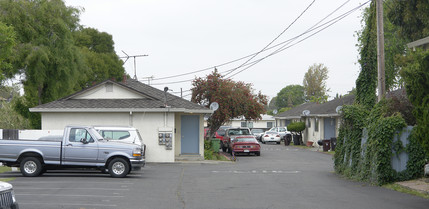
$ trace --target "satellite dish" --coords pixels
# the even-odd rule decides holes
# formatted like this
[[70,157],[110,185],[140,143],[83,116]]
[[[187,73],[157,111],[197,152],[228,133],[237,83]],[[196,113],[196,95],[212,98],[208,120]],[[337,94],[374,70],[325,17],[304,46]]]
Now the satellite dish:
[[219,104],[216,102],[214,102],[210,104],[210,108],[211,110],[215,111],[219,108]]
[[277,114],[278,112],[278,110],[276,108],[274,111],[273,109],[273,114]]
[[342,107],[343,106],[338,106],[336,107],[336,111],[339,115],[341,113]]
[[307,116],[311,113],[310,112],[309,110],[305,110],[301,113],[305,116]]

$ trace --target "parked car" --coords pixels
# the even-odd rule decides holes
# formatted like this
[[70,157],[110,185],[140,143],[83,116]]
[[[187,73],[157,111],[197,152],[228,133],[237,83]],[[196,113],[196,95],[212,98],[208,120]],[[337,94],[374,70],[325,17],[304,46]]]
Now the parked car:
[[252,134],[254,135],[256,139],[260,141],[263,134],[264,134],[264,130],[262,129],[255,128],[251,130]]
[[143,151],[147,147],[144,145],[143,140],[139,132],[136,128],[128,126],[94,126],[94,128],[104,139],[114,141],[128,143],[132,144],[136,144],[142,147]]
[[230,150],[235,153],[253,153],[257,156],[260,156],[261,148],[260,150],[260,145],[254,136],[238,136],[231,140],[230,146]]
[[289,137],[289,139],[293,138],[290,136],[292,136],[291,132],[287,130],[287,127],[274,127],[269,130],[270,131],[274,131],[279,133],[281,138],[281,140],[283,140],[287,137]]
[[281,140],[281,136],[278,132],[272,131],[268,131],[266,132],[265,132],[261,140],[261,142],[265,144],[267,142],[277,142],[275,143],[280,144]]
[[0,140],[0,162],[9,167],[15,167],[19,166],[23,176],[37,176],[50,169],[69,168],[69,167],[78,168],[95,168],[99,169],[103,172],[107,169],[112,177],[125,177],[130,171],[139,170],[145,165],[145,160],[142,147],[136,144],[122,143],[106,140],[91,126],[66,126],[64,130],[64,136],[59,136],[61,140],[54,139],[46,140]]
[[17,202],[14,194],[13,187],[11,184],[4,182],[0,181],[0,208],[4,208],[17,209],[19,208],[19,206]]
[[250,129],[248,128],[238,127],[240,128],[230,128],[226,129],[225,134],[221,140],[221,147],[223,152],[227,152],[231,153],[232,151],[230,148],[230,146],[231,140],[238,136],[252,136],[251,133]]
[[[215,138],[222,139],[222,138],[225,134],[225,129],[223,129],[219,128],[215,133]],[[205,138],[209,137],[207,136],[209,128],[204,128],[204,138]]]

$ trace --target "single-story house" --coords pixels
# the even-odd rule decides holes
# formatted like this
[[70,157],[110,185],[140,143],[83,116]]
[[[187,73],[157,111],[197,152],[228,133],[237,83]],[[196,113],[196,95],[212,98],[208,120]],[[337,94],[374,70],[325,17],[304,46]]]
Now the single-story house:
[[[49,130],[62,129],[67,125],[73,124],[86,125],[102,125],[131,126],[138,129],[147,148],[146,157],[146,162],[171,162],[188,158],[195,159],[204,159],[204,114],[214,113],[213,111],[207,108],[155,88],[132,79],[129,79],[122,82],[117,82],[110,80],[105,81],[58,100],[31,108],[29,112],[37,112],[41,113],[41,120],[42,130]],[[165,140],[170,140],[172,143],[165,143]],[[167,137],[160,140],[160,136]]]
[[258,128],[266,130],[271,128],[275,126],[275,119],[273,116],[265,114],[261,114],[261,119],[257,120],[253,120],[249,121],[244,118],[245,117],[235,118],[233,119],[227,124],[226,125],[234,127],[247,127],[251,129],[256,128]]
[[286,126],[292,122],[305,121],[306,127],[303,133],[303,140],[305,144],[308,141],[316,142],[322,139],[328,139],[338,136],[339,126],[341,121],[338,111],[343,105],[349,105],[353,104],[355,97],[354,95],[349,95],[343,97],[332,100],[325,103],[320,104],[316,103],[306,103],[298,106],[275,116],[278,126]]

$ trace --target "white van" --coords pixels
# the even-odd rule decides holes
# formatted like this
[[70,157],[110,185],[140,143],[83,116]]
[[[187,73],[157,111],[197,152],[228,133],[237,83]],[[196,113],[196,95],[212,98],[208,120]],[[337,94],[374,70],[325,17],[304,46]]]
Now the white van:
[[93,126],[95,130],[97,130],[104,139],[111,140],[120,141],[120,142],[136,144],[140,145],[144,151],[146,147],[143,143],[142,137],[141,136],[136,128],[128,126]]

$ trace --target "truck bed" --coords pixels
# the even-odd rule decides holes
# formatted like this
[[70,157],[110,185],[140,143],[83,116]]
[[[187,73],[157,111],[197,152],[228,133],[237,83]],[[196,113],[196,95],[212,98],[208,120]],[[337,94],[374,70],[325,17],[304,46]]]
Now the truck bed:
[[[21,153],[31,151],[41,154],[43,154],[44,158],[46,164],[53,164],[57,163],[57,165],[60,161],[59,155],[60,156],[62,141],[36,140],[25,140],[21,139],[19,140],[0,140],[0,161],[7,161],[16,160]],[[43,153],[39,153],[38,149],[43,151]]]

